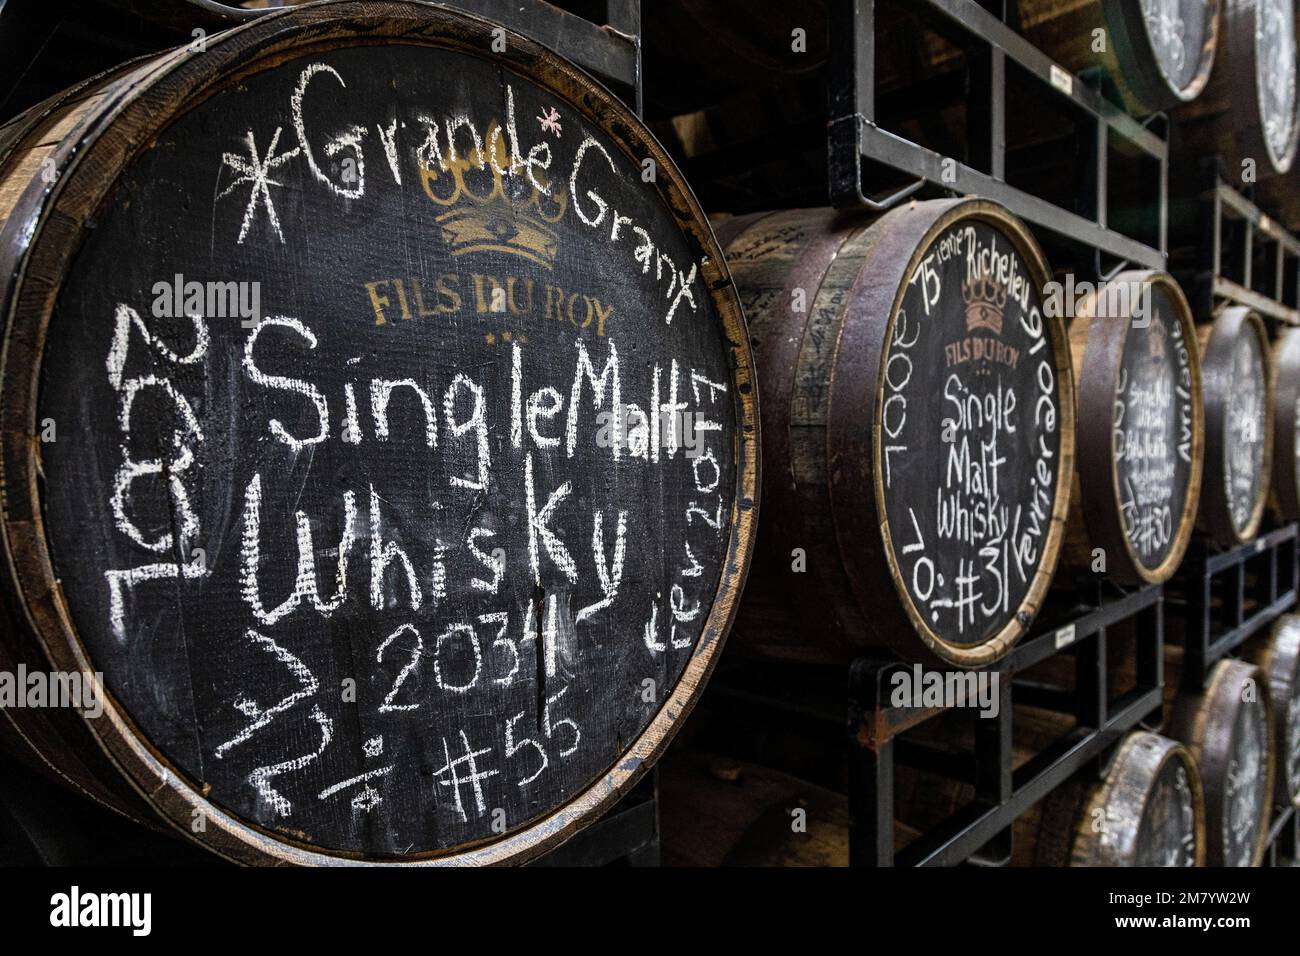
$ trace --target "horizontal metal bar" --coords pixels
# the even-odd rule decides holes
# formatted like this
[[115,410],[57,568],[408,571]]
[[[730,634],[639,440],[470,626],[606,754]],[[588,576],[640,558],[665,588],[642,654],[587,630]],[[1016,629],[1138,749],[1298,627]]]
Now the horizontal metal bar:
[[[1082,108],[1103,119],[1112,130],[1153,158],[1164,159],[1168,154],[1168,145],[1139,122],[1082,82],[1073,73],[1065,70],[990,12],[972,0],[921,0],[980,38],[1003,49],[1007,55],[1058,93]],[[1057,75],[1068,75],[1071,80],[1069,93],[1053,82],[1053,66]]]
[[536,0],[440,0],[446,5],[491,19],[528,36],[601,78],[633,87],[637,86],[639,52],[636,38],[613,29],[608,29],[547,3]]
[[862,156],[882,162],[946,188],[1000,202],[1026,221],[1130,262],[1154,269],[1164,270],[1167,256],[1159,251],[1090,220],[1061,208],[961,163],[944,162],[950,159],[861,119],[858,125]]
[[1288,307],[1268,296],[1247,288],[1233,281],[1220,276],[1215,276],[1212,285],[1212,294],[1216,297],[1251,309],[1265,316],[1293,325],[1300,324],[1300,310]]
[[1017,644],[999,668],[1014,674],[1023,671],[1073,645],[1118,622],[1132,617],[1142,610],[1155,606],[1163,598],[1161,585],[1149,585],[1113,601],[1109,601],[1073,620],[1053,622],[1060,625],[1043,630]]
[[1017,784],[1010,799],[1000,806],[986,808],[972,807],[958,813],[910,845],[896,856],[898,866],[951,866],[962,862],[1054,789],[1119,740],[1161,703],[1161,689],[1155,688],[1126,698],[1125,702],[1100,729],[1075,731],[1016,771]]
[[1280,596],[1277,600],[1258,610],[1239,626],[1225,633],[1210,643],[1206,655],[1206,665],[1212,663],[1226,656],[1296,603],[1296,591],[1288,591]]
[[1204,555],[1204,571],[1212,575],[1242,563],[1269,548],[1275,548],[1284,543],[1297,537],[1298,526],[1293,524],[1274,530],[1255,539],[1223,553]]
[[1300,241],[1290,234],[1275,220],[1263,213],[1256,205],[1225,183],[1219,182],[1216,188],[1222,206],[1240,218],[1249,220],[1260,232],[1283,245],[1286,250],[1296,255],[1300,255]]

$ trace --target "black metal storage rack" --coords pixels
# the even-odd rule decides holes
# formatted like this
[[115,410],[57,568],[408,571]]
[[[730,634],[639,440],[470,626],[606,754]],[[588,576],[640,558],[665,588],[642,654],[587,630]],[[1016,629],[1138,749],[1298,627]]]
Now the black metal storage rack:
[[[1123,266],[1167,269],[1169,221],[1167,120],[1160,114],[1139,122],[1100,93],[1099,82],[1067,72],[1004,23],[1007,0],[912,0],[910,7],[971,55],[971,84],[967,107],[983,155],[962,163],[877,124],[875,11],[888,0],[834,0],[830,5],[831,65],[827,165],[829,199],[837,207],[887,211],[927,187],[996,199],[1024,220],[1094,258],[1074,257],[1100,277]],[[1024,812],[1085,767],[1099,774],[1114,746],[1133,728],[1161,726],[1163,698],[1164,588],[1157,585],[1130,591],[1098,581],[1080,586],[1074,607],[1043,616],[1033,636],[1023,641],[1001,663],[986,670],[999,676],[999,717],[976,721],[974,752],[944,755],[916,747],[898,735],[939,713],[889,705],[889,676],[909,665],[867,658],[853,662],[848,675],[850,862],[854,866],[1005,864],[1011,855],[1011,825]],[[1200,544],[1189,555],[1185,572],[1202,585],[1193,601],[1204,629],[1190,642],[1203,667],[1235,647],[1296,602],[1299,568],[1296,525],[1275,531],[1228,555],[1211,554]],[[1213,225],[1204,315],[1221,299],[1244,303],[1275,319],[1295,323],[1300,315],[1300,243],[1252,204],[1216,179],[1205,210]],[[1006,181],[1008,64],[1022,80],[1036,81],[1092,123],[1091,173],[1075,210],[1067,209]],[[974,784],[975,800],[898,852],[894,844],[894,768],[901,748],[905,761]],[[1143,185],[1144,204],[1156,212],[1149,243],[1112,228],[1108,186],[1111,148],[1118,144],[1154,166],[1155,175]],[[1012,699],[1074,715],[1077,727],[1018,769],[1012,769]],[[1107,671],[1107,631],[1127,621],[1136,633],[1136,686],[1112,700]],[[735,706],[781,711],[801,725],[825,723],[821,711],[757,695],[716,677],[717,691]],[[1076,661],[1075,690],[1069,693],[1015,681],[1016,675],[1055,655],[1069,653]],[[1236,619],[1227,632],[1211,635],[1209,592],[1213,579],[1234,581]],[[1272,823],[1270,861],[1296,859],[1297,815],[1281,810]],[[888,168],[913,180],[871,196],[869,163]],[[1262,565],[1266,568],[1255,584],[1268,592],[1250,614],[1245,613],[1245,569]],[[1233,256],[1244,266],[1237,281],[1223,267]],[[1224,228],[1227,219],[1245,226],[1234,231]]]
[[[963,46],[973,50],[972,123],[984,147],[977,166],[953,160],[877,125],[875,78],[875,11],[884,0],[835,0],[831,8],[832,68],[828,155],[830,201],[837,207],[865,207],[883,210],[905,199],[925,183],[998,201],[1027,222],[1121,261],[1163,270],[1167,251],[1167,211],[1168,149],[1162,116],[1143,124],[1127,114],[1079,77],[1061,68],[976,0],[910,0],[911,5],[934,22],[936,28],[961,36]],[[1093,124],[1091,188],[1076,213],[1010,184],[1006,178],[1007,125],[1006,98],[1009,64],[1015,66],[1018,76],[1041,84]],[[1151,206],[1157,210],[1156,242],[1147,244],[1115,230],[1109,225],[1108,172],[1111,146],[1121,143],[1156,164],[1159,172],[1147,190]],[[863,159],[884,164],[917,178],[913,184],[881,200],[864,193]]]
[[[860,660],[850,670],[849,736],[852,758],[850,774],[850,864],[857,866],[914,866],[951,865],[968,861],[999,866],[1011,857],[1011,825],[1023,813],[1086,766],[1098,766],[1107,751],[1129,731],[1149,721],[1159,722],[1162,701],[1163,613],[1161,586],[1153,585],[1137,591],[1099,595],[1095,606],[1078,606],[1040,623],[1035,635],[1020,642],[1006,658],[986,672],[998,674],[1000,704],[997,718],[976,720],[974,760],[914,752],[930,768],[954,780],[972,772],[976,799],[896,854],[894,846],[894,766],[899,733],[935,714],[887,705],[889,675],[902,665]],[[1076,728],[1013,771],[1012,761],[1012,700],[1074,714]],[[1107,670],[1107,631],[1128,620],[1136,624],[1137,685],[1120,695],[1112,695]],[[1061,652],[1075,656],[1077,672],[1073,694],[1015,682],[1016,675]]]
[[[1195,692],[1202,688],[1214,665],[1271,624],[1278,616],[1294,606],[1300,593],[1300,536],[1294,523],[1260,535],[1256,540],[1224,552],[1216,552],[1203,541],[1195,539],[1172,586],[1182,591],[1181,597],[1170,600],[1171,613],[1180,615],[1183,622],[1183,688]],[[1276,807],[1270,829],[1267,862],[1273,866],[1300,859],[1300,826],[1294,806]]]
[[1300,241],[1246,197],[1227,184],[1214,171],[1199,198],[1199,246],[1195,273],[1184,285],[1196,315],[1207,320],[1217,305],[1227,302],[1251,308],[1263,317],[1291,325],[1300,325]]

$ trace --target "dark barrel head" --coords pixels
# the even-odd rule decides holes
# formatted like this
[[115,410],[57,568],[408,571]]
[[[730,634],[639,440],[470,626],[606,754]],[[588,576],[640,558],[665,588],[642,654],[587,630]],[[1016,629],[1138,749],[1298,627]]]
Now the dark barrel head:
[[1135,866],[1190,867],[1203,865],[1205,857],[1204,804],[1199,775],[1190,753],[1182,745],[1159,734],[1137,730],[1126,737],[1119,748],[1103,782],[1094,786],[1074,825],[1075,841],[1071,861],[1075,866]]
[[1257,698],[1243,702],[1236,715],[1232,730],[1231,754],[1224,783],[1222,828],[1223,864],[1231,866],[1250,866],[1255,864],[1262,835],[1270,821],[1271,797],[1269,766],[1272,760],[1268,709],[1264,700]]
[[1280,617],[1274,625],[1268,642],[1254,658],[1267,677],[1273,709],[1276,752],[1276,796],[1279,806],[1300,805],[1300,617],[1289,614]]
[[1252,161],[1261,176],[1288,172],[1293,165],[1300,131],[1300,99],[1297,95],[1297,9],[1295,0],[1256,0],[1229,4],[1224,11],[1228,42],[1227,59],[1234,64],[1229,76],[1233,105],[1233,116],[1240,161]]
[[1109,34],[1125,88],[1132,94],[1141,110],[1147,112],[1171,109],[1196,98],[1208,83],[1218,48],[1220,0],[1102,0]]
[[1272,504],[1279,517],[1287,521],[1300,518],[1300,329],[1285,329],[1280,332],[1272,350],[1271,366],[1274,425],[1272,433]]
[[1155,775],[1142,812],[1136,838],[1134,866],[1189,867],[1200,865],[1204,855],[1203,842],[1204,836],[1200,792],[1195,777],[1196,770],[1189,757],[1179,748],[1181,756],[1161,763]]
[[629,111],[553,54],[488,22],[424,5],[382,2],[272,15],[208,41],[208,51],[159,74],[143,96],[125,92],[65,175],[82,204],[54,306],[39,334],[39,393],[12,397],[58,433],[39,448],[40,501],[49,568],[18,586],[35,594],[41,574],[61,589],[65,650],[102,674],[115,706],[113,728],[98,728],[168,815],[189,829],[190,811],[210,818],[205,839],[233,857],[518,860],[556,843],[612,802],[657,756],[708,676],[744,575],[756,489],[755,412],[744,323],[708,225],[668,159]]
[[1151,572],[1162,567],[1179,544],[1178,536],[1191,523],[1183,519],[1194,476],[1199,477],[1197,438],[1197,390],[1194,383],[1195,368],[1185,329],[1164,286],[1150,287],[1148,313],[1142,318],[1143,327],[1132,326],[1126,339],[1114,409],[1114,442],[1115,476],[1126,538],[1141,567]]
[[875,490],[892,576],[914,627],[932,651],[949,661],[966,664],[986,663],[1010,647],[1032,621],[1057,558],[1073,457],[1073,403],[1068,351],[1060,321],[1046,317],[1041,306],[1046,266],[1023,226],[988,205],[970,204],[936,219],[917,243],[905,250],[905,280],[890,315],[878,317],[884,330],[873,423]]
[[1174,573],[1189,543],[1196,514],[1203,464],[1204,420],[1200,368],[1190,309],[1176,281],[1165,272],[1123,272],[1095,290],[1089,287],[1081,302],[1083,329],[1072,329],[1079,424],[1078,476],[1081,494],[1079,503],[1091,546],[1104,552],[1107,572],[1127,583],[1161,582]]
[[1263,492],[1268,437],[1265,433],[1267,380],[1262,342],[1258,336],[1245,334],[1238,337],[1233,346],[1231,375],[1226,412],[1224,452],[1229,510],[1234,529],[1244,536],[1249,528]]
[[1187,746],[1194,758],[1200,774],[1206,809],[1207,863],[1212,866],[1257,866],[1266,845],[1272,805],[1274,778],[1274,742],[1270,690],[1264,670],[1248,662],[1226,658],[1214,666],[1201,693],[1184,693],[1175,701],[1167,733]]
[[1212,324],[1200,327],[1202,377],[1206,415],[1206,459],[1199,520],[1219,544],[1226,548],[1250,539],[1256,534],[1267,502],[1272,454],[1272,424],[1271,379],[1264,326],[1257,314],[1239,306],[1221,309]]

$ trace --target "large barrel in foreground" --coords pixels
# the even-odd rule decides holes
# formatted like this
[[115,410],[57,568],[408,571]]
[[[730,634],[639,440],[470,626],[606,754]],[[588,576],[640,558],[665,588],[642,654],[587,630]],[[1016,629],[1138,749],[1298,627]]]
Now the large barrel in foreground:
[[1178,568],[1194,531],[1203,467],[1204,418],[1199,361],[1191,310],[1177,282],[1165,272],[1125,272],[1081,298],[1079,311],[1069,326],[1077,399],[1077,455],[1066,554],[1071,566],[1103,571],[1126,585],[1166,581]]
[[1074,412],[1068,346],[1061,322],[1044,316],[1041,297],[1048,273],[1041,253],[1024,225],[995,203],[970,199],[914,203],[871,221],[840,218],[831,210],[798,210],[724,221],[718,228],[748,316],[760,366],[763,396],[766,515],[755,579],[746,596],[740,633],[744,646],[799,658],[860,653],[863,646],[887,645],[906,658],[968,667],[998,660],[1026,631],[1040,606],[1058,558],[1074,457]]
[[1206,445],[1204,475],[1198,523],[1220,547],[1231,547],[1252,539],[1257,534],[1268,498],[1272,454],[1273,410],[1267,334],[1258,315],[1243,307],[1231,306],[1220,309],[1214,321],[1198,327],[1205,410]]
[[693,704],[723,642],[747,565],[757,494],[757,427],[747,334],[719,247],[674,166],[626,107],[540,45],[486,21],[427,4],[375,1],[276,12],[208,40],[203,54],[169,53],[34,111],[10,128],[0,178],[5,345],[2,371],[5,628],[0,664],[104,680],[103,716],[48,709],[6,709],[31,755],[85,792],[145,821],[162,818],[227,857],[244,862],[408,861],[517,862],[559,843],[612,804],[652,764]]
[[1165,733],[1186,746],[1194,758],[1201,777],[1206,809],[1207,864],[1211,866],[1258,866],[1266,847],[1271,817],[1274,771],[1273,728],[1266,675],[1257,667],[1239,660],[1222,660],[1212,670],[1202,693],[1181,693],[1174,703]]

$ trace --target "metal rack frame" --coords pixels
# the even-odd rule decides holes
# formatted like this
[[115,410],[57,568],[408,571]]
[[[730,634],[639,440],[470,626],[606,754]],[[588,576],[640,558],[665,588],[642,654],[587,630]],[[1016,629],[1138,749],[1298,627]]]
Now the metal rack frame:
[[[1295,605],[1300,594],[1300,526],[1290,524],[1261,535],[1253,541],[1225,552],[1215,552],[1204,540],[1194,539],[1176,578],[1184,592],[1180,613],[1184,621],[1182,687],[1193,692],[1201,690],[1214,665]],[[1293,807],[1273,807],[1265,861],[1269,865],[1288,865],[1300,859],[1300,817]],[[1221,603],[1217,609],[1213,605],[1214,583],[1221,583]],[[1248,589],[1247,575],[1250,570],[1256,571],[1253,592]],[[1247,613],[1248,598],[1254,600],[1254,610]]]
[[660,865],[660,837],[658,803],[658,767],[651,769],[643,779],[604,816],[553,850],[528,865],[541,867],[556,866],[598,866],[621,865],[636,867],[656,867]]
[[[596,23],[543,0],[439,0],[446,6],[491,19],[544,45],[590,73],[606,85],[640,116],[642,109],[641,0],[604,0],[604,23]],[[118,34],[112,37],[111,60],[115,62],[134,56],[163,51],[160,42],[189,43],[194,28],[217,32],[281,9],[280,5],[250,10],[210,0],[192,0],[184,5],[171,0],[100,0],[96,8],[86,0],[74,0],[86,4],[85,12],[108,18]],[[32,4],[16,4],[0,18],[0,29],[31,36],[24,48],[37,50],[23,74],[41,70],[42,57],[53,55],[63,57],[85,55],[92,64],[106,52],[95,48],[105,40],[94,32],[76,39],[88,50],[46,49],[56,32],[67,24],[67,12],[56,15],[33,0]],[[0,103],[12,91],[0,88]],[[87,77],[98,70],[91,64]]]
[[[1106,99],[1081,78],[1063,69],[975,0],[914,0],[916,7],[963,32],[988,51],[981,78],[987,92],[985,114],[989,172],[985,172],[943,156],[876,125],[874,0],[834,0],[831,9],[832,65],[830,117],[828,139],[828,180],[831,203],[838,207],[864,207],[882,211],[906,199],[926,183],[999,201],[1027,222],[1126,262],[1157,269],[1165,268],[1168,226],[1168,146],[1165,138]],[[1094,192],[1086,201],[1089,216],[1079,215],[1008,184],[1005,178],[1007,61],[1013,62],[1095,122]],[[1152,187],[1152,202],[1158,210],[1158,245],[1154,248],[1108,227],[1108,148],[1112,139],[1122,140],[1159,166],[1158,182]],[[864,158],[883,163],[916,178],[914,183],[881,200],[865,194],[861,170]]]
[[[1084,767],[1099,760],[1130,731],[1161,711],[1163,664],[1163,611],[1161,586],[1154,585],[1117,596],[1100,596],[1095,606],[1080,605],[1017,645],[1001,663],[983,670],[999,674],[1000,707],[997,718],[977,721],[973,756],[975,800],[898,852],[894,845],[894,772],[900,733],[938,714],[887,705],[889,675],[903,665],[869,660],[856,661],[850,672],[848,736],[851,753],[849,796],[851,821],[850,866],[927,866],[974,862],[1000,866],[1011,854],[1011,826],[1018,817]],[[1079,726],[1019,768],[1012,770],[1012,700],[1073,712]],[[1137,622],[1137,685],[1112,701],[1107,671],[1107,629],[1129,619]],[[1074,693],[1062,696],[1034,686],[1015,686],[1013,676],[1059,653],[1075,653],[1079,669]],[[959,780],[967,767],[957,766],[950,775]]]
[[[1260,535],[1256,540],[1224,552],[1213,551],[1203,539],[1194,539],[1175,579],[1183,592],[1183,602],[1170,602],[1170,608],[1179,608],[1184,622],[1183,645],[1184,651],[1183,688],[1200,691],[1213,666],[1295,604],[1300,590],[1300,539],[1296,523]],[[1214,583],[1220,582],[1222,600],[1217,610],[1213,603]],[[1247,574],[1251,569],[1257,572],[1253,593],[1248,593]],[[1254,599],[1255,609],[1248,613],[1248,597]],[[1264,574],[1257,573],[1263,563]]]
[[[1202,252],[1200,270],[1195,287],[1204,316],[1208,317],[1218,304],[1225,301],[1248,307],[1264,316],[1293,325],[1300,324],[1300,241],[1248,199],[1218,178],[1216,174],[1214,183],[1202,197],[1203,216],[1210,226]],[[1253,286],[1256,252],[1262,244],[1273,244],[1273,290],[1268,294],[1259,292]],[[1224,275],[1224,265],[1232,259],[1237,260],[1242,278],[1239,282]],[[1225,225],[1228,221],[1240,222],[1244,228],[1236,240],[1226,234]],[[1288,270],[1293,284],[1288,294]]]

